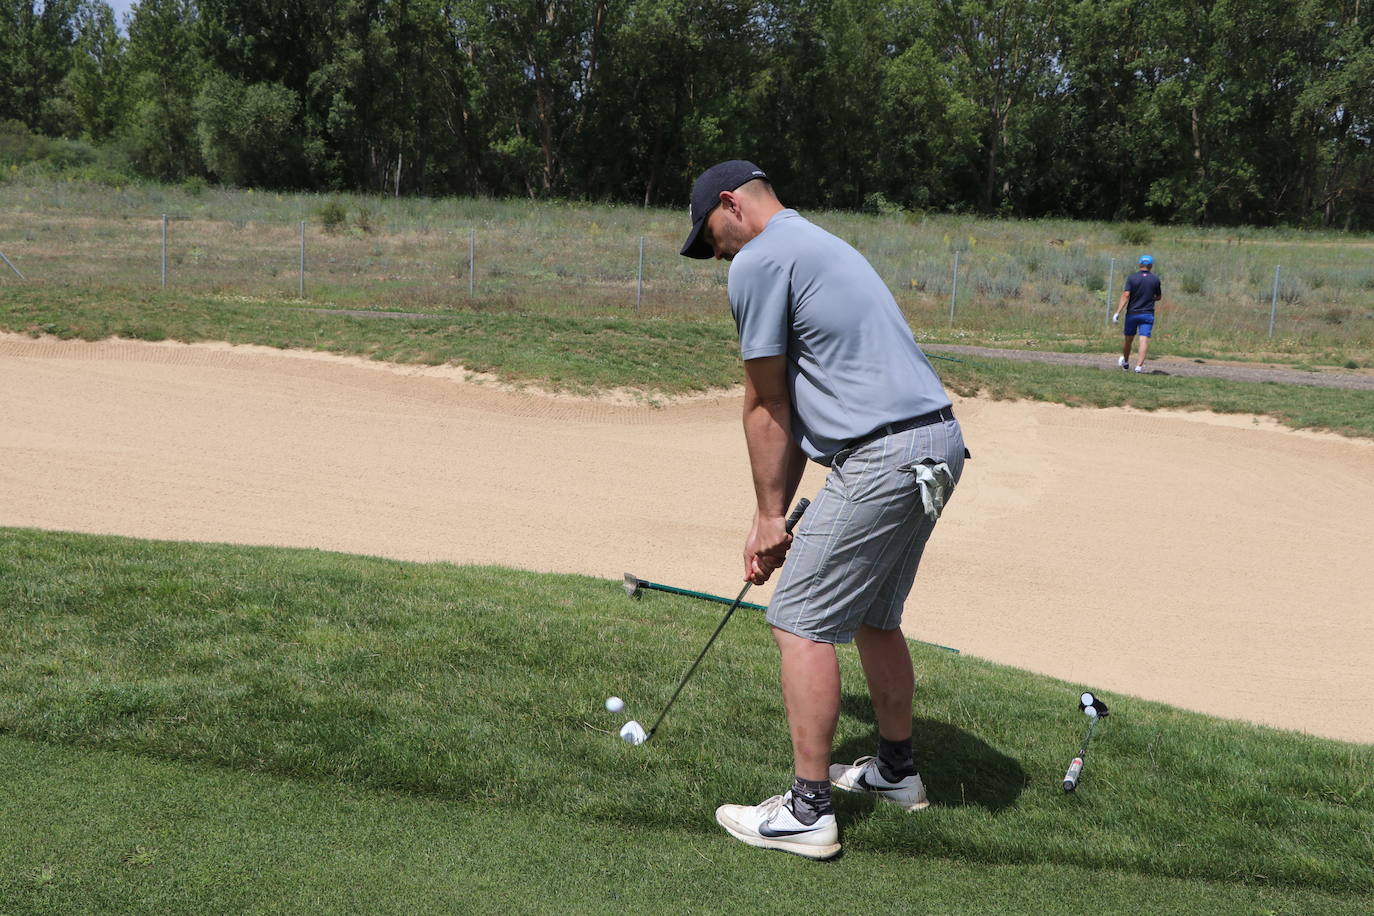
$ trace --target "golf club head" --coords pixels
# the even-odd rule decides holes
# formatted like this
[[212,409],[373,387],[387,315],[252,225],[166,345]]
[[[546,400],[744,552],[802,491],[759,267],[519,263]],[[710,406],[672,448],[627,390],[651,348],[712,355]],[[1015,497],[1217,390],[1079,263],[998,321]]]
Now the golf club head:
[[1095,718],[1104,718],[1109,715],[1107,704],[1100,698],[1089,692],[1084,692],[1081,696],[1079,702],[1079,710],[1090,717]]
[[648,737],[642,725],[634,720],[629,720],[621,729],[619,733],[620,738],[630,745],[636,746],[645,742]]
[[641,580],[629,573],[624,574],[624,588],[628,596],[632,598],[636,598],[640,597],[640,590]]

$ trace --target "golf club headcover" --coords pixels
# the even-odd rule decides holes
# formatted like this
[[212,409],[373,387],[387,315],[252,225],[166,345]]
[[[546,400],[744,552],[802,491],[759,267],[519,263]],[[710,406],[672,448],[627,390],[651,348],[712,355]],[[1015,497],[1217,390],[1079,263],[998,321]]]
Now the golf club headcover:
[[1085,712],[1091,706],[1095,712],[1095,717],[1100,718],[1106,718],[1109,714],[1109,710],[1106,703],[1094,694],[1088,693],[1084,693],[1080,698],[1079,706],[1080,712]]

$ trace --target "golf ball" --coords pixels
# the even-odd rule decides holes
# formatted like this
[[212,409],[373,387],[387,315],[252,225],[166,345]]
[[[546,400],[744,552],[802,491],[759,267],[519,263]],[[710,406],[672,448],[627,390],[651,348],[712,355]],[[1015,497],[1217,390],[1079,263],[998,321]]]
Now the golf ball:
[[1098,713],[1094,706],[1088,705],[1090,706],[1085,707],[1084,712],[1088,717],[1092,718],[1096,718],[1098,715]]
[[1094,702],[1094,698],[1093,694],[1089,692],[1084,692],[1080,698],[1080,703],[1085,706],[1091,706]]
[[618,713],[624,709],[625,704],[623,700],[616,696],[611,696],[605,700],[605,707],[609,712]]

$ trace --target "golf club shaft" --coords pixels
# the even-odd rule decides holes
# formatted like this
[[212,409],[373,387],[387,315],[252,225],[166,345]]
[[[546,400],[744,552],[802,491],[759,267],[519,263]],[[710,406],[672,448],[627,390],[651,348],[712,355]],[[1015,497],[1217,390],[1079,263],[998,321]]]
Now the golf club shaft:
[[[639,579],[638,584],[640,588],[660,591],[673,594],[695,598],[721,604],[728,605],[732,603],[730,599],[712,594],[674,587],[646,581]],[[765,606],[745,602],[741,602],[737,606],[757,610],[766,610]]]
[[1091,738],[1099,717],[1092,717],[1083,744],[1078,754],[1072,762],[1065,776],[1063,783],[1064,791],[1070,792],[1075,789],[1081,775]]
[[[711,636],[682,679],[652,727],[648,731],[646,741],[652,737],[701,661],[742,601],[753,583],[747,581]],[[786,531],[790,533],[811,502],[803,497],[786,520]]]
[[[633,583],[637,589],[657,590],[664,592],[708,601],[720,604],[728,605],[733,603],[730,599],[712,594],[651,582],[633,577]],[[913,640],[917,643],[939,649],[956,654],[960,654],[960,650],[956,648],[921,640]],[[754,610],[767,611],[767,606],[741,601],[737,607]],[[632,574],[626,574],[628,580]]]
[[729,608],[713,633],[682,679],[658,718],[648,733],[651,738],[657,729],[711,646],[726,624],[750,587],[751,583],[746,583],[733,604]]

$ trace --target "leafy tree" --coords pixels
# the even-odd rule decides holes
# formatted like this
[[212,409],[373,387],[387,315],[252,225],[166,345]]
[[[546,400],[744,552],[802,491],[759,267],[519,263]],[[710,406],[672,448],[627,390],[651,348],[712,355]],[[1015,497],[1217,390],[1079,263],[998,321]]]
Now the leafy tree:
[[52,135],[61,134],[72,126],[65,116],[60,88],[72,64],[71,50],[76,38],[75,20],[79,0],[4,0],[0,5],[0,120],[13,119],[21,122],[36,132]]
[[295,93],[277,83],[245,84],[219,72],[212,72],[202,83],[195,105],[200,152],[208,170],[221,180],[238,185],[273,186],[279,183],[284,168],[293,159],[292,148],[296,141],[295,116],[299,105]]
[[1307,196],[1304,207],[1324,226],[1374,226],[1374,18],[1367,9],[1361,22],[1359,2],[1326,3],[1326,35],[1314,62],[1313,76],[1299,96],[1289,128],[1312,145],[1312,168],[1295,177],[1306,180]]
[[128,62],[130,77],[131,114],[126,129],[134,165],[147,175],[170,180],[204,173],[197,135],[194,105],[204,68],[196,43],[196,8],[191,0],[139,0],[129,24]]
[[1003,160],[1008,152],[1017,152],[1025,109],[1050,102],[1063,76],[1059,71],[1060,29],[1065,13],[1065,0],[933,0],[933,20],[944,43],[941,49],[953,63],[959,90],[982,114],[982,148],[980,204],[986,212],[1003,208],[1016,193],[1009,175],[1003,175]]
[[126,42],[117,29],[113,10],[105,2],[83,2],[78,8],[75,19],[77,35],[73,49],[74,59],[66,80],[66,90],[81,133],[91,141],[104,141],[110,139],[127,119],[128,93],[126,59]]

